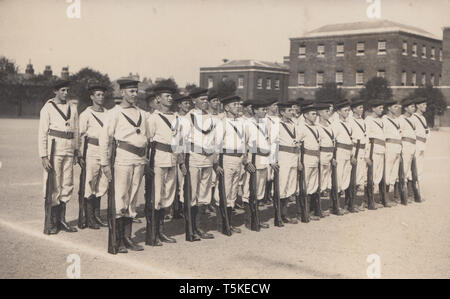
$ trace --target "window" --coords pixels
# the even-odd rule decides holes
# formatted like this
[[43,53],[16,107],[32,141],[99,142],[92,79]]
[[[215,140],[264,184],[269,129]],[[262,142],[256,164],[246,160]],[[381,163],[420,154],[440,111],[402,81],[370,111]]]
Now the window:
[[407,50],[408,52],[408,45],[407,41],[403,41],[402,50],[402,54],[404,55],[408,55]]
[[210,78],[208,78],[208,89],[213,88],[213,80],[210,76]]
[[363,42],[358,42],[357,45],[357,54],[355,55],[359,56],[363,56],[365,52],[365,43]]
[[442,63],[443,57],[442,48],[441,50],[440,48],[439,53],[439,59]]
[[323,77],[324,73],[322,72],[317,72],[316,77],[316,83],[317,87],[319,87],[323,86]]
[[345,56],[344,55],[344,44],[342,43],[338,43],[336,47],[336,54],[337,52],[336,56],[341,57]]
[[415,72],[412,72],[411,86],[416,86],[417,77]]
[[305,74],[304,72],[300,72],[299,74],[298,72],[298,85],[300,86],[304,86],[305,84]]
[[336,71],[335,79],[336,83],[338,86],[342,86],[343,84],[343,71]]
[[378,55],[385,55],[386,53],[386,41],[382,40],[384,41],[378,41]]
[[317,48],[317,56],[320,57],[324,57],[325,51],[325,46],[323,45],[318,45]]
[[244,79],[243,77],[239,77],[238,80],[238,87],[239,89],[243,89],[244,87]]
[[421,85],[424,85],[422,86],[426,85],[426,74],[424,73],[422,73],[421,81]]
[[306,47],[303,45],[302,44],[299,48],[299,58],[305,58],[306,56]]
[[362,71],[357,71],[356,74],[356,85],[359,86],[363,85],[364,83],[364,72]]
[[435,60],[435,48],[433,47],[432,46],[431,51],[430,58],[433,60]]
[[407,82],[407,75],[406,71],[403,71],[402,73],[401,82],[401,86],[406,86]]
[[385,70],[378,70],[377,73],[377,77],[385,78]]
[[425,45],[423,45],[422,48],[422,58],[426,58],[427,54],[427,49]]
[[431,74],[430,78],[430,82],[432,86],[436,85],[435,82],[436,84],[435,79],[435,75],[433,74]]
[[272,79],[268,78],[266,80],[266,89],[269,90],[271,89],[271,80]]
[[262,89],[263,79],[262,78],[258,78],[257,81],[257,89]]
[[412,56],[417,57],[417,45],[418,44],[414,43],[412,49]]
[[280,79],[279,81],[278,79],[274,81],[276,91],[277,90],[281,89],[280,88]]

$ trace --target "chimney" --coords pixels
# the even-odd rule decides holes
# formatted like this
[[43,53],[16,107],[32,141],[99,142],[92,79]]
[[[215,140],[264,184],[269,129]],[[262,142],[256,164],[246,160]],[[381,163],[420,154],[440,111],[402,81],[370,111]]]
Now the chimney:
[[63,67],[61,73],[61,78],[65,80],[67,80],[69,77],[69,67],[67,66],[68,67]]
[[224,62],[222,63],[227,63],[229,60],[225,58],[221,60]]
[[29,60],[29,64],[28,62],[25,72],[28,75],[34,75],[34,69],[32,63],[31,65],[31,60]]
[[53,76],[51,66],[49,65],[48,64],[45,68],[44,72],[43,73],[44,76],[48,78],[51,78]]

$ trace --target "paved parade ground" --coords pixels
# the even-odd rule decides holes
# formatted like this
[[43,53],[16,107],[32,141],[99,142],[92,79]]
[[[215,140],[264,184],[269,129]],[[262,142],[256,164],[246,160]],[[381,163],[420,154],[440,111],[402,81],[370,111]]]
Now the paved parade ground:
[[[244,228],[242,210],[237,217],[243,233],[228,237],[215,232],[216,239],[190,243],[184,240],[184,220],[174,220],[166,224],[168,234],[176,238],[177,244],[165,244],[161,247],[145,247],[144,252],[131,252],[127,254],[111,255],[107,253],[107,228],[95,231],[87,229],[72,234],[61,231],[58,235],[47,236],[43,234],[44,204],[42,193],[42,167],[38,156],[37,143],[38,120],[0,119],[0,251],[0,278],[67,278],[67,258],[72,254],[80,256],[80,278],[367,278],[367,268],[373,266],[373,262],[368,262],[368,256],[374,254],[379,256],[381,278],[450,278],[450,130],[432,131],[426,154],[424,181],[421,182],[422,194],[426,199],[424,203],[388,208],[337,217],[333,215],[320,221],[307,224],[287,225],[283,228],[273,227],[272,208],[262,211],[263,218],[270,221],[271,228],[257,233]],[[79,167],[75,166],[75,194],[68,206],[68,220],[75,225],[78,212],[77,200]],[[136,240],[143,245],[145,223],[132,225]],[[142,191],[139,200],[141,218],[144,200]],[[102,216],[106,211],[106,197],[102,201]],[[215,217],[210,219],[211,226],[214,230]]]

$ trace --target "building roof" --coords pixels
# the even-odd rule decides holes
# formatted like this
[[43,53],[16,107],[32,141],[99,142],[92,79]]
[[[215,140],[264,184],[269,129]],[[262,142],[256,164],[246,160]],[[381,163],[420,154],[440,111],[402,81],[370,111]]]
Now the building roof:
[[282,71],[287,71],[289,70],[289,66],[285,64],[274,62],[269,62],[257,60],[250,59],[246,59],[244,60],[232,60],[222,64],[216,67],[207,67],[201,68],[201,70],[206,69],[229,69],[227,68],[234,69],[242,68],[249,69],[274,69]]
[[402,24],[387,20],[373,20],[371,21],[366,21],[350,23],[334,24],[326,25],[311,31],[307,32],[303,37],[316,37],[331,36],[342,35],[363,34],[378,33],[395,32],[399,32],[399,31],[417,35],[437,40],[439,40],[438,37],[422,29],[413,26],[407,25]]

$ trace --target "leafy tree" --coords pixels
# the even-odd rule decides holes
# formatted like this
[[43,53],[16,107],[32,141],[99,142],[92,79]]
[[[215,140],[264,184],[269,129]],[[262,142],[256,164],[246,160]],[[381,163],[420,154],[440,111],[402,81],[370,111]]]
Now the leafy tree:
[[187,83],[185,87],[186,94],[187,93],[188,93],[194,89],[197,88],[197,85],[193,83]]
[[415,97],[427,98],[427,110],[424,114],[428,124],[432,127],[434,127],[434,123],[435,115],[443,115],[447,107],[447,104],[444,95],[440,89],[434,88],[430,85],[416,89],[414,91],[410,96]]
[[381,77],[374,77],[365,84],[363,89],[361,89],[360,94],[360,98],[364,100],[366,103],[372,100],[377,99],[382,99],[387,100],[393,98],[393,94],[388,81]]
[[217,90],[219,98],[223,98],[234,94],[237,88],[236,85],[235,81],[231,79],[227,79],[222,81],[217,85]]
[[3,56],[1,56],[0,59],[0,82],[6,82],[8,81],[18,73],[18,67],[14,62]]
[[113,88],[110,80],[107,74],[103,74],[98,71],[93,70],[87,67],[85,67],[75,74],[70,76],[69,79],[71,82],[71,95],[79,99],[79,112],[83,111],[87,106],[91,105],[91,102],[88,89],[88,85],[91,83],[100,83],[108,88],[108,89],[105,95],[105,106],[109,108],[113,106],[112,96]]
[[347,93],[346,91],[339,87],[338,86],[335,82],[326,82],[322,87],[317,90],[315,94],[315,98],[316,102],[325,102],[330,100],[331,99],[335,103],[340,101],[346,99]]

